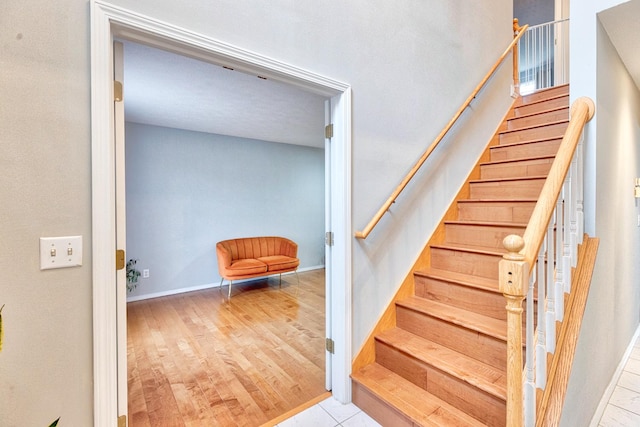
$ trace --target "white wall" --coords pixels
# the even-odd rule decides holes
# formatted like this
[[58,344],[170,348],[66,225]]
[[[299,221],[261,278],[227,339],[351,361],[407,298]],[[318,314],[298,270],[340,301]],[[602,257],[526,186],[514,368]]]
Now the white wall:
[[43,271],[39,270],[38,237],[49,236],[84,235],[84,248],[91,248],[91,158],[90,151],[88,9],[85,1],[63,2],[9,0],[0,2],[0,143],[0,165],[2,184],[0,188],[0,239],[7,248],[0,252],[0,305],[5,304],[2,314],[5,339],[0,357],[0,423],[4,426],[47,426],[60,415],[62,425],[91,426],[93,393],[92,348],[92,315],[91,252],[85,249],[83,267]]
[[590,161],[587,173],[590,179],[588,190],[590,202],[584,209],[590,229],[586,233],[600,238],[600,245],[564,408],[561,426],[587,426],[639,323],[640,307],[640,265],[635,258],[640,249],[640,229],[637,224],[640,207],[633,195],[634,178],[640,176],[640,94],[596,16],[600,4],[592,3],[588,12],[576,13],[576,7],[572,4],[572,42],[578,38],[573,33],[575,26],[590,30],[579,36],[584,43],[572,43],[571,64],[571,97],[589,95],[596,102],[596,115],[589,125],[585,141]]
[[[5,345],[0,355],[0,419],[5,426],[46,425],[61,414],[63,425],[84,426],[92,425],[92,349],[90,88],[89,5],[87,0],[8,0],[0,2],[0,134],[2,150],[0,164],[5,183],[0,188],[0,235],[7,249],[0,253],[0,304],[4,304]],[[363,227],[511,40],[512,2],[507,0],[467,1],[409,1],[380,2],[328,0],[320,3],[283,0],[252,2],[196,0],[188,2],[148,0],[114,0],[117,5],[350,84],[353,92],[353,221],[357,228]],[[493,88],[488,99],[490,121],[480,122],[475,105],[465,114],[465,135],[455,134],[436,155],[366,243],[354,242],[353,284],[354,302],[354,349],[358,349],[429,236],[509,102],[508,90]],[[38,267],[38,237],[82,234],[84,238],[84,266],[77,268],[41,272]],[[491,83],[507,84],[510,72],[507,64]]]
[[215,249],[216,242],[230,238],[279,235],[297,242],[301,270],[324,266],[324,149],[276,143],[131,123],[126,123],[127,238],[127,258],[138,258],[138,270],[149,269],[150,278],[140,278],[139,286],[128,295],[136,299],[188,289],[220,284]]

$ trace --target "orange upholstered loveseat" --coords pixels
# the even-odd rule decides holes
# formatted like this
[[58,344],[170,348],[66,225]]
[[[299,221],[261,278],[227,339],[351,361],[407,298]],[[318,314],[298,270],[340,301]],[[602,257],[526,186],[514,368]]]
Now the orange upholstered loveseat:
[[218,264],[218,270],[221,277],[220,287],[225,279],[229,281],[229,298],[231,294],[231,287],[234,280],[247,279],[296,271],[299,265],[299,260],[297,256],[297,243],[283,237],[270,236],[268,237],[253,237],[233,239],[221,241],[216,244],[216,249]]

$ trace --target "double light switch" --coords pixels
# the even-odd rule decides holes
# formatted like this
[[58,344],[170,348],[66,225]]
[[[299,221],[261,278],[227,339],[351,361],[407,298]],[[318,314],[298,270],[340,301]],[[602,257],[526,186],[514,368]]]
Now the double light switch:
[[82,265],[82,236],[67,236],[63,237],[40,237],[40,270],[79,266]]

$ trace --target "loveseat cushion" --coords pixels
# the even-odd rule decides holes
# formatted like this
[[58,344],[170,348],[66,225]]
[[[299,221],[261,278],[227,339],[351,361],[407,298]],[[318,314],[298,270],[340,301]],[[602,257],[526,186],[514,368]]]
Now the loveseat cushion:
[[230,266],[226,267],[226,274],[231,277],[236,276],[243,276],[255,274],[261,274],[267,272],[268,269],[267,264],[256,259],[241,259],[236,261],[232,261]]
[[295,269],[299,264],[299,260],[300,259],[282,255],[273,255],[269,256],[259,257],[258,260],[266,264],[268,268],[267,267],[267,271],[272,272]]

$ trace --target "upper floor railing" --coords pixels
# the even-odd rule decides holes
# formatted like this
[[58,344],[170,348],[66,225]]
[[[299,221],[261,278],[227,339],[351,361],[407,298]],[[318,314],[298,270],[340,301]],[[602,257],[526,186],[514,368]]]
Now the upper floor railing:
[[[537,401],[537,390],[546,390],[548,375],[556,373],[547,367],[548,355],[560,350],[556,345],[556,322],[565,319],[564,307],[565,295],[573,289],[572,268],[576,267],[579,246],[583,236],[583,163],[582,136],[585,125],[594,116],[595,104],[588,98],[579,98],[572,104],[569,124],[523,236],[510,235],[503,241],[507,252],[499,267],[499,286],[507,300],[507,361],[507,425],[515,427],[523,426],[532,427],[536,425]],[[526,353],[523,360],[522,321],[522,303],[526,298]]]
[[514,39],[481,81],[476,87],[440,133],[422,155],[417,162],[363,230],[355,232],[355,237],[362,239],[366,238],[395,201],[400,194],[408,184],[455,123],[495,72],[506,57],[513,49],[513,65],[514,87],[518,88],[518,48],[517,44],[521,37],[526,33],[528,26],[519,27],[517,19],[514,19],[513,27],[514,33]]
[[569,19],[565,19],[529,27],[519,42],[519,66],[520,94],[525,95],[537,90],[569,83]]

